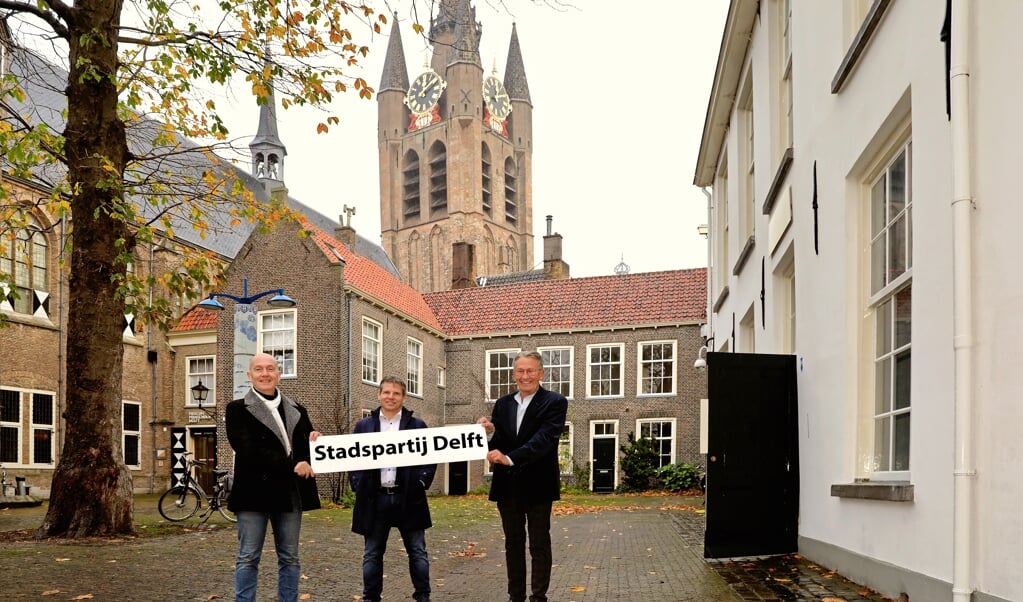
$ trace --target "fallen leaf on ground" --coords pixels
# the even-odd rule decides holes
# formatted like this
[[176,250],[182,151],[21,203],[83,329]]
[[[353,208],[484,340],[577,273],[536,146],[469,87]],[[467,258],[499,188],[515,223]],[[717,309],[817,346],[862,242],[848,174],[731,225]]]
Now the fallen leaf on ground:
[[585,591],[586,588],[583,586],[574,586],[570,588],[570,591],[575,592],[580,592]]
[[89,593],[91,594],[83,594],[79,596],[73,598],[70,600],[81,600],[92,599],[94,598],[93,594]]
[[53,595],[61,593],[61,590],[58,589],[54,590],[49,590],[41,593],[42,596],[46,596]]
[[55,561],[58,562],[64,562],[69,561],[72,559],[68,558],[56,558]]
[[299,596],[300,601],[301,600],[308,600],[312,598],[312,594],[308,593],[304,593]]

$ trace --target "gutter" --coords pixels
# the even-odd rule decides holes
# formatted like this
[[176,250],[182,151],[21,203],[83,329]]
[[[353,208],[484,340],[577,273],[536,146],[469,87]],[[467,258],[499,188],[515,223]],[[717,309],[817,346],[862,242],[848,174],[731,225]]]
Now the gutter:
[[969,36],[971,3],[967,0],[952,0],[951,25],[950,102],[951,142],[953,181],[953,309],[955,457],[954,476],[953,549],[953,574],[952,593],[954,602],[970,602],[972,595],[973,500],[976,481],[976,471],[973,454],[973,336],[972,213],[974,206],[972,194],[970,107]]

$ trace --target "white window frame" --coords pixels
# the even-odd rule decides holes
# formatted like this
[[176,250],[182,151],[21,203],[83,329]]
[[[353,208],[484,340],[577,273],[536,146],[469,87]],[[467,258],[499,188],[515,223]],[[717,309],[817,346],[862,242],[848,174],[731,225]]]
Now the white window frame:
[[423,398],[424,372],[424,364],[423,355],[424,349],[422,341],[411,337],[407,337],[407,371],[406,387],[408,395]]
[[[30,405],[29,411],[30,425],[30,448],[29,463],[35,466],[53,467],[55,463],[55,455],[56,449],[55,442],[56,420],[56,396],[53,392],[33,391],[28,397]],[[49,462],[36,462],[36,434],[40,431],[49,431]],[[36,396],[45,395],[50,398],[50,423],[36,422]]]
[[[7,274],[10,278],[10,282],[4,284],[0,289],[5,298],[13,291],[18,295],[16,299],[10,299],[10,311],[32,316],[35,296],[35,291],[48,291],[49,265],[49,242],[40,224],[33,215],[28,215],[25,225],[0,236],[0,246],[5,246],[8,252],[6,257],[0,256],[0,272]],[[0,301],[7,300],[0,297]]]
[[756,197],[755,177],[756,173],[755,134],[755,120],[752,76],[751,72],[747,71],[746,82],[740,94],[739,111],[739,120],[741,127],[740,158],[743,167],[740,212],[738,223],[740,230],[739,245],[745,245],[747,240],[755,235]]
[[[667,466],[676,462],[677,452],[676,437],[677,439],[677,418],[663,418],[638,419],[636,422],[636,440],[645,437],[651,440],[658,455],[659,467]],[[671,436],[667,437],[659,435],[655,437],[647,433],[644,433],[644,428],[654,424],[658,425],[669,424],[671,429]],[[664,455],[661,451],[660,442],[666,442],[669,444],[669,451],[666,464],[664,461]]]
[[[574,347],[570,346],[548,346],[546,347],[538,347],[537,351],[542,355],[545,375],[542,384],[545,389],[561,392],[568,399],[573,399],[574,395]],[[552,383],[551,378],[552,374],[563,371],[567,369],[567,392],[560,387],[555,388]],[[555,353],[561,356],[559,359],[565,361],[564,353],[567,352],[567,363],[561,363],[555,364],[549,360],[550,356]],[[562,383],[566,382],[564,379],[557,382]]]
[[573,447],[574,437],[574,429],[571,421],[566,421],[563,431],[559,438],[558,454],[560,470],[562,475],[572,475],[574,472]]
[[[678,364],[677,341],[673,339],[665,340],[643,341],[637,343],[637,366],[636,393],[638,397],[672,396],[676,395],[677,389],[677,378]],[[661,392],[653,392],[645,391],[645,383],[655,378],[646,376],[646,366],[657,364],[670,363],[670,390]],[[644,360],[644,348],[655,346],[670,346],[671,359],[649,360]]]
[[439,365],[436,369],[436,384],[438,388],[446,388],[446,368]]
[[[186,364],[185,403],[185,407],[192,408],[196,408],[200,405],[193,399],[191,388],[197,385],[200,379],[204,386],[208,388],[207,399],[202,406],[216,406],[216,355],[198,355],[186,357]],[[209,362],[210,370],[201,372],[195,371],[193,362],[201,362]]]
[[0,429],[14,429],[14,439],[16,442],[15,455],[13,459],[0,457],[0,463],[7,465],[22,465],[23,420],[24,409],[23,404],[23,391],[19,389],[4,387],[0,391],[12,393],[17,396],[17,402],[14,407],[18,410],[16,420],[2,420],[2,414],[0,414]]
[[[870,251],[865,269],[866,275],[868,322],[868,358],[869,405],[863,409],[871,419],[866,444],[871,451],[865,471],[872,480],[909,481],[912,462],[911,453],[912,379],[912,208],[913,204],[912,141],[907,132],[906,138],[894,145],[873,176],[866,181],[866,203],[865,234]],[[903,206],[893,214],[889,214],[892,202],[891,178],[892,168],[901,161],[903,169]],[[885,215],[875,224],[876,195],[882,192]],[[904,245],[899,249],[902,264],[893,264],[891,257],[892,246],[896,243]],[[910,318],[901,325],[899,321],[899,303],[905,304]],[[906,362],[908,374],[899,373],[900,360]],[[903,406],[896,407],[900,391],[906,397]],[[899,423],[904,429],[901,446],[896,440],[900,432]],[[903,228],[902,237],[898,235],[900,222]],[[896,464],[901,455],[905,456],[902,464]]]
[[[486,350],[485,355],[485,361],[484,372],[486,376],[485,393],[488,402],[495,402],[499,397],[517,391],[517,386],[513,378],[514,360],[515,356],[520,352],[520,348],[506,348],[502,349]],[[491,357],[505,355],[507,359],[507,366],[491,367]],[[495,382],[495,373],[507,376],[499,377],[500,382]],[[499,388],[497,397],[493,396],[495,388]]]
[[[298,365],[297,350],[297,309],[287,309],[267,310],[258,312],[257,330],[258,340],[257,347],[260,352],[269,354],[276,359],[281,373],[281,378],[293,378],[297,376]],[[265,319],[274,320],[279,317],[284,317],[285,321],[289,315],[292,322],[290,326],[265,328]],[[276,339],[278,333],[287,333],[291,332],[290,341],[279,342],[274,341],[270,347],[267,338]]]
[[[625,357],[625,343],[587,344],[586,353],[586,374],[587,382],[586,399],[607,399],[624,397]],[[592,360],[592,351],[605,348],[610,349],[618,348],[618,362],[599,362],[595,364]],[[594,379],[594,367],[607,365],[613,371],[613,366],[618,365],[618,377],[616,378],[609,374],[607,378]],[[617,388],[617,393],[613,393],[598,395],[593,395],[593,387],[596,381],[606,381]]]
[[780,41],[780,87],[779,117],[781,121],[779,141],[782,151],[793,146],[792,83],[792,19],[791,0],[778,0],[779,37]]
[[[364,383],[379,385],[383,353],[383,325],[379,322],[363,316],[362,323],[361,378]],[[377,330],[374,337],[372,333],[367,333],[367,327]],[[372,374],[367,374],[367,371],[372,371]]]
[[[122,401],[122,418],[121,422],[122,432],[122,454],[126,466],[137,469],[141,469],[142,453],[142,447],[141,432],[142,422],[141,403],[132,401]],[[128,406],[135,406],[138,410],[138,422],[139,420],[138,430],[130,430],[124,427],[125,413],[124,409]],[[129,437],[134,437],[137,441],[136,449],[138,456],[136,463],[130,462],[126,455],[127,453],[127,442]]]

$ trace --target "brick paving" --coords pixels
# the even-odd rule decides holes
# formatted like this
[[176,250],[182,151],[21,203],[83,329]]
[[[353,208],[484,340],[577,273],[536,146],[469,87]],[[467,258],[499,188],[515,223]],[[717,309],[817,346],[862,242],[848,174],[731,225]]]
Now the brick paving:
[[[552,517],[552,534],[555,562],[550,593],[551,602],[603,602],[611,600],[690,601],[833,600],[851,602],[880,602],[886,599],[796,556],[706,562],[702,556],[704,515],[678,504],[678,499],[665,498],[665,504],[644,509],[582,512]],[[234,527],[215,516],[206,527],[194,523],[178,534],[79,543],[21,540],[8,536],[0,540],[0,596],[3,600],[202,601],[233,599],[233,557],[237,546]],[[439,523],[427,532],[435,601],[503,602],[505,578],[500,520],[492,506],[455,528]],[[358,601],[361,590],[361,539],[329,513],[312,511],[304,520],[301,541],[303,600]],[[412,591],[400,538],[394,530],[385,561],[384,599],[388,601],[410,600]],[[0,510],[0,532],[38,525],[42,510]],[[260,601],[274,601],[275,557],[268,541],[261,569]],[[140,502],[137,512],[149,511],[154,501]]]

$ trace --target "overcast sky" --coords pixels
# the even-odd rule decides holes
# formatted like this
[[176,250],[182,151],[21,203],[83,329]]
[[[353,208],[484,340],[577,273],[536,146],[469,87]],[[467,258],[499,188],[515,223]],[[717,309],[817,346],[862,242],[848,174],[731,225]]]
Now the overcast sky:
[[[486,76],[496,64],[503,80],[512,23],[516,23],[534,111],[533,193],[534,267],[542,266],[542,244],[547,215],[553,215],[553,230],[563,236],[563,255],[574,277],[608,275],[623,259],[633,273],[706,266],[706,240],[697,234],[697,226],[707,221],[706,198],[692,181],[728,0],[650,0],[635,3],[618,0],[574,0],[575,7],[538,6],[527,0],[504,0],[505,7],[495,6],[500,0],[475,0],[478,21],[484,23],[480,51]],[[350,224],[364,237],[380,243],[377,103],[346,94],[334,102],[342,122],[325,135],[314,132],[323,115],[292,109],[277,111],[281,137],[287,149],[284,176],[291,196],[336,219],[346,204],[358,209]],[[412,31],[408,0],[387,3],[398,12],[410,81],[420,72],[428,51],[425,41]],[[361,74],[375,89],[379,84],[388,35],[375,36]],[[227,120],[233,136],[255,131],[257,110],[246,97]]]

